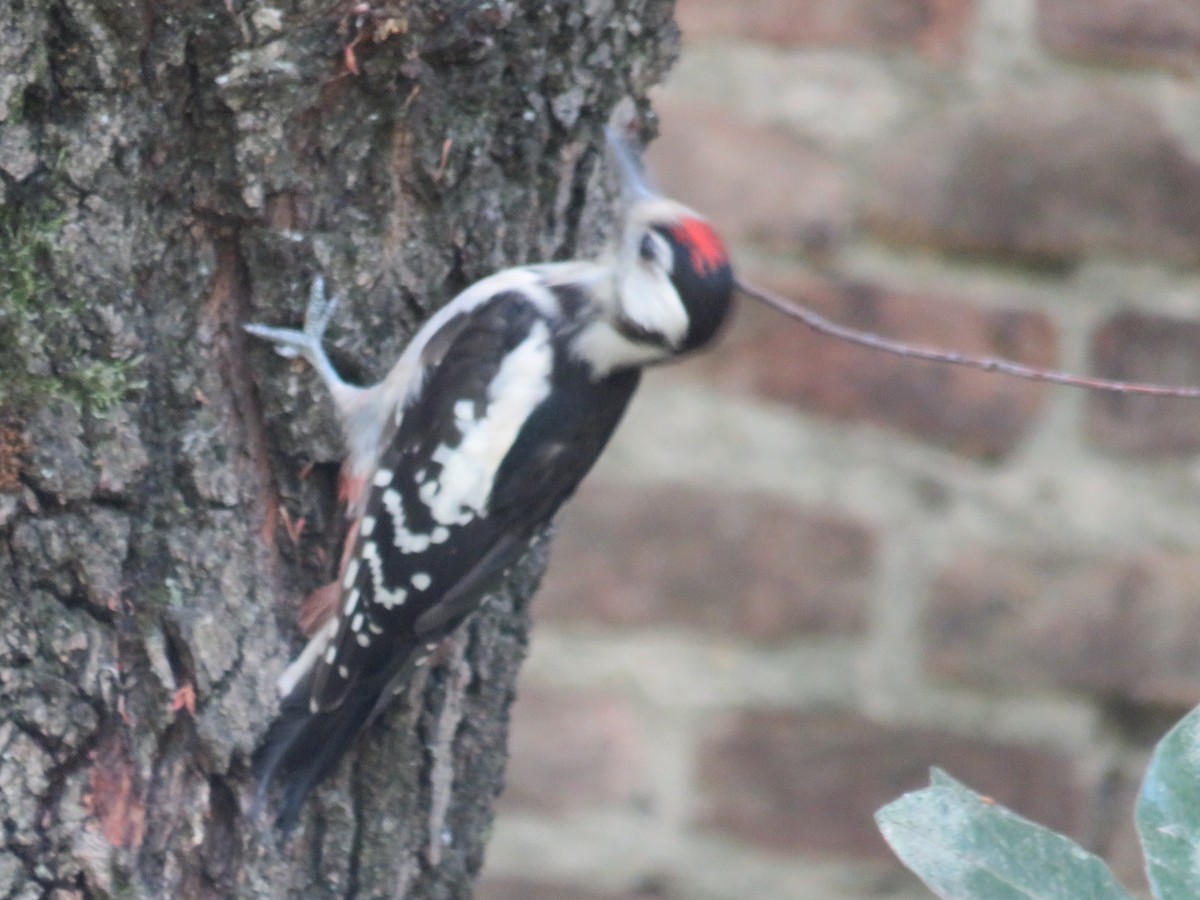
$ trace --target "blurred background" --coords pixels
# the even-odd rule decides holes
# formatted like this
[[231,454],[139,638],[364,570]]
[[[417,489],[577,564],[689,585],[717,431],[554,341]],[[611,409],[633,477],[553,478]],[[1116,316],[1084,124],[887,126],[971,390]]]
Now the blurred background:
[[[925,782],[932,764],[1106,856],[1129,887],[1142,884],[1131,808],[1150,747],[1200,696],[1200,402],[1133,399],[1044,386],[873,354],[816,335],[746,302],[722,345],[704,357],[652,375],[608,455],[563,517],[515,713],[510,772],[480,894],[486,900],[901,898],[929,896],[892,858],[872,824],[876,807]],[[742,274],[846,323],[921,343],[1117,377],[1200,385],[1200,4],[1189,0],[679,0],[683,56],[655,100],[663,129],[649,162],[662,189],[708,214],[728,238]]]

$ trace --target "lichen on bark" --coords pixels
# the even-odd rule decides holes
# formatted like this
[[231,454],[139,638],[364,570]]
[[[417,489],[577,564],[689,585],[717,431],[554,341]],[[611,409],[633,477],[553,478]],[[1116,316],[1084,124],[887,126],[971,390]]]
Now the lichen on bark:
[[608,234],[613,206],[597,138],[612,109],[630,98],[644,110],[646,89],[663,74],[678,41],[667,0],[405,2],[360,9],[353,4],[104,0],[21,0],[0,13],[0,203],[5,215],[51,209],[49,244],[32,254],[37,293],[26,308],[36,341],[15,341],[1,365],[34,376],[81,372],[90,396],[37,392],[0,410],[1,448],[11,466],[0,512],[0,897],[460,897],[469,895],[503,776],[507,714],[528,630],[527,604],[545,561],[543,541],[443,654],[444,660],[348,757],[288,844],[245,817],[248,754],[274,711],[273,681],[301,641],[294,623],[296,599],[328,575],[339,529],[333,497],[339,442],[313,376],[250,344],[239,326],[250,319],[296,324],[312,274],[320,271],[343,298],[332,341],[348,376],[378,378],[422,319],[469,282],[506,265],[594,251]]

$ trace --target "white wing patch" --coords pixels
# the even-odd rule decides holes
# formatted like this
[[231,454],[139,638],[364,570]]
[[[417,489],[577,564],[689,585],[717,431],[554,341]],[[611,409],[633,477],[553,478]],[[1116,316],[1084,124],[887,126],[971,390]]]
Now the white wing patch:
[[461,401],[455,405],[455,422],[462,437],[457,446],[440,445],[431,456],[442,467],[437,480],[427,480],[420,486],[419,495],[429,508],[434,520],[443,526],[466,524],[477,516],[486,515],[486,506],[500,465],[515,441],[518,433],[530,414],[549,394],[553,355],[548,326],[539,320],[524,340],[506,356],[488,387],[486,409],[476,418],[474,403]]

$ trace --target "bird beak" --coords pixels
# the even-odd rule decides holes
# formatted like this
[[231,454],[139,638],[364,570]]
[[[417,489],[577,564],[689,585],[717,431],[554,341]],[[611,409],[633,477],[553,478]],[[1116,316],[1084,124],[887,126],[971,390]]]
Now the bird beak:
[[622,187],[627,203],[632,204],[655,197],[657,193],[651,189],[643,173],[639,161],[629,146],[615,129],[610,126],[605,128],[605,133],[608,147],[620,170]]

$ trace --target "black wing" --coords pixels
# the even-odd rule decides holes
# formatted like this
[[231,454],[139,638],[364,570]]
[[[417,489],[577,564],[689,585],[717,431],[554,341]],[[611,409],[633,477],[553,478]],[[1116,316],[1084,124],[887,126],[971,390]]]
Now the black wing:
[[637,384],[640,374],[633,369],[596,381],[563,351],[563,340],[536,305],[519,292],[498,296],[445,327],[454,329],[453,337],[403,416],[372,485],[339,604],[339,627],[328,651],[288,697],[255,762],[264,783],[277,774],[289,784],[280,823],[292,821],[308,791],[331,770],[351,738],[387,698],[380,695],[395,678],[409,670],[426,645],[442,638],[479,605],[488,590],[517,559],[590,469],[613,432]]
[[456,333],[403,416],[394,439],[380,461],[360,526],[357,546],[344,580],[338,633],[314,675],[313,709],[332,709],[361,684],[389,678],[408,656],[445,635],[479,604],[487,590],[523,552],[530,537],[549,520],[587,472],[612,433],[637,381],[636,372],[596,383],[562,351],[562,341],[539,308],[520,292],[499,295],[458,322],[447,323]]

